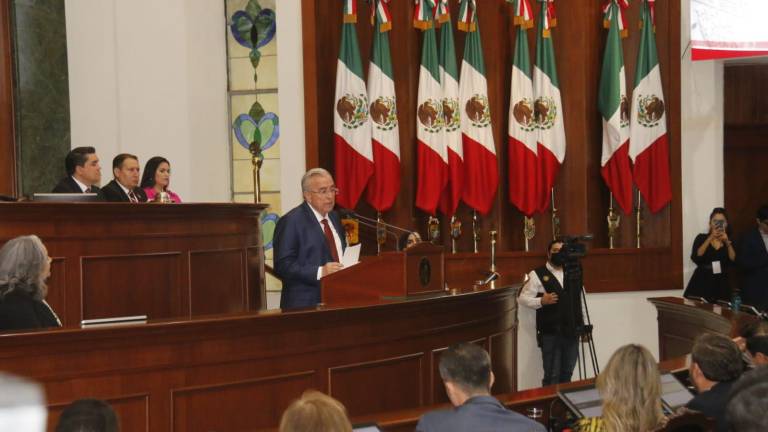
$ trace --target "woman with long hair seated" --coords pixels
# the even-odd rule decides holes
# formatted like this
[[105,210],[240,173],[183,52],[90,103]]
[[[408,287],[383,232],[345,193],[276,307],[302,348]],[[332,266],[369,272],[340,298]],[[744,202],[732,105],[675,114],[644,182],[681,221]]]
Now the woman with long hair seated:
[[15,330],[57,327],[61,326],[60,321],[48,304],[44,300],[47,294],[47,287],[45,281],[50,275],[51,260],[40,238],[34,235],[15,237],[6,243],[0,250],[0,330]]
[[662,427],[667,420],[662,411],[661,396],[661,379],[656,360],[648,350],[640,345],[630,344],[619,348],[611,357],[605,369],[597,376],[596,385],[602,399],[602,416],[598,418],[586,418],[581,420],[576,428],[577,432],[650,432]]
[[140,186],[146,194],[148,202],[154,201],[159,194],[165,192],[173,203],[181,203],[181,199],[178,194],[172,192],[169,188],[171,171],[169,161],[165,158],[160,156],[156,156],[149,159],[145,165]]

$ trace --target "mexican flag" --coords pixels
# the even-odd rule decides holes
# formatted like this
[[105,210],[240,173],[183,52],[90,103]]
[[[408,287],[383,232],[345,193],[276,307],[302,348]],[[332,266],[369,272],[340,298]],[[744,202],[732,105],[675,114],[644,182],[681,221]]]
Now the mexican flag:
[[[541,193],[541,186],[539,181],[536,132],[536,124],[534,118],[534,104],[533,89],[527,31],[525,27],[525,19],[515,13],[515,23],[519,23],[513,60],[511,79],[508,140],[509,146],[509,200],[526,216],[531,217],[539,208]],[[514,6],[516,10],[525,9],[518,4]],[[527,3],[527,0],[516,0],[521,3]],[[526,10],[531,10],[529,4]]]
[[344,0],[344,22],[342,29],[341,45],[337,65],[334,115],[335,180],[340,191],[336,201],[343,207],[354,208],[357,203],[373,172],[373,154],[371,142],[371,124],[368,111],[369,106],[355,27],[356,15],[356,0]]
[[664,100],[654,32],[653,16],[650,5],[647,0],[643,0],[642,12],[642,27],[632,102],[629,155],[634,163],[634,179],[651,212],[657,212],[666,206],[671,200],[671,190],[669,160],[669,149]]
[[374,170],[367,189],[366,199],[379,213],[388,210],[394,203],[400,189],[400,157],[399,134],[394,79],[390,50],[388,31],[391,27],[391,18],[386,1],[376,0],[372,9],[374,24],[372,58],[369,66],[368,83],[368,92],[370,108]]
[[492,131],[490,110],[479,24],[476,19],[476,0],[462,0],[460,6],[459,29],[467,32],[459,86],[459,105],[462,109],[461,122],[465,172],[465,181],[463,200],[466,204],[482,214],[487,214],[492,208],[498,185],[498,171],[496,151]]
[[445,140],[442,104],[442,91],[439,72],[436,37],[433,23],[434,0],[418,0],[415,9],[414,26],[423,30],[422,54],[417,95],[416,123],[417,127],[417,174],[416,206],[428,214],[434,215],[441,195],[448,179],[448,165]]
[[598,97],[598,106],[603,118],[603,129],[601,171],[602,175],[616,202],[626,214],[631,213],[633,201],[632,192],[632,175],[628,156],[629,146],[629,102],[626,95],[625,74],[619,24],[622,20],[621,11],[616,0],[612,0],[605,9],[605,22],[609,28],[603,62]]
[[442,104],[448,165],[448,183],[442,194],[439,203],[439,208],[442,213],[448,216],[455,214],[464,188],[464,167],[461,128],[461,112],[459,102],[458,68],[456,58],[453,31],[448,8],[448,0],[439,0],[438,16],[442,24],[440,30],[439,63],[439,72],[443,95]]
[[542,2],[539,27],[537,31],[536,60],[533,76],[533,83],[535,99],[534,106],[534,119],[537,129],[537,153],[539,160],[539,191],[538,212],[545,212],[549,207],[550,203],[549,194],[555,183],[566,152],[566,143],[561,95],[559,87],[554,46],[552,40],[551,30],[556,24],[554,4],[550,1],[540,0]]

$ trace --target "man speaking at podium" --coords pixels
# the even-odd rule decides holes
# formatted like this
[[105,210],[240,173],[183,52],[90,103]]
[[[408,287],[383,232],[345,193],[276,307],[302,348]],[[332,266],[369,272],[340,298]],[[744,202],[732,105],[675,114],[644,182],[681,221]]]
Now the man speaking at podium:
[[282,280],[283,284],[280,307],[284,309],[314,307],[320,302],[320,279],[341,269],[340,260],[347,245],[339,217],[333,210],[338,191],[329,172],[321,168],[313,168],[305,173],[301,180],[304,202],[290,211],[280,218],[275,229],[274,246],[275,271]]

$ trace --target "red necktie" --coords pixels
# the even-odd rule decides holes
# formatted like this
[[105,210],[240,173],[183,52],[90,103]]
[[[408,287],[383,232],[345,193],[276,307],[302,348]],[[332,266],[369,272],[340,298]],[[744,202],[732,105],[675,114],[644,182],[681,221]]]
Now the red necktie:
[[88,187],[85,191],[85,193],[91,193],[92,191],[90,187]]
[[130,200],[132,203],[136,203],[138,202],[138,198],[137,197],[134,193],[133,191],[129,191],[128,195]]
[[323,219],[322,221],[324,232],[328,246],[329,246],[334,263],[335,262],[339,262],[339,259],[335,240],[327,219]]

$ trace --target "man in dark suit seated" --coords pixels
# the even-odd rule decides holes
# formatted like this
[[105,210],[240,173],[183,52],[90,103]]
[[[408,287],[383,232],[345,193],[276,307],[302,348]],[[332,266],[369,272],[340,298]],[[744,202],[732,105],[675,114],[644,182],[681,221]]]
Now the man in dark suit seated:
[[65,165],[67,176],[56,185],[52,191],[54,193],[97,193],[101,190],[96,186],[101,180],[101,169],[98,158],[94,147],[78,147],[71,150],[65,158]]
[[762,205],[757,212],[757,226],[746,233],[738,244],[737,262],[742,270],[743,282],[741,293],[743,303],[755,306],[762,310],[768,309],[768,273],[768,205]]
[[768,431],[768,394],[768,367],[760,367],[743,375],[741,379],[734,384],[726,409],[726,422],[729,431],[748,432],[763,432]]
[[490,395],[490,390],[493,384],[494,376],[491,370],[490,356],[483,348],[471,343],[463,343],[448,348],[440,357],[439,370],[448,396],[454,408],[450,410],[430,412],[421,417],[416,428],[417,432],[455,432],[474,431],[493,432],[497,431],[542,432],[547,431],[543,425],[515,412],[506,409],[497,399]]
[[690,378],[699,393],[685,407],[689,409],[701,412],[717,421],[717,431],[728,431],[725,422],[725,407],[732,384],[742,375],[744,367],[740,350],[734,341],[724,335],[704,333],[697,338],[692,349],[691,357]]
[[341,269],[340,260],[346,247],[345,232],[342,227],[339,216],[333,211],[337,189],[329,172],[321,168],[313,168],[305,173],[302,179],[302,187],[304,202],[287,213],[279,219],[273,236],[275,271],[282,280],[283,284],[280,307],[284,309],[308,307],[315,307],[320,301],[320,279]]
[[113,160],[113,171],[114,179],[102,188],[101,195],[105,201],[114,202],[130,202],[134,203],[147,201],[146,193],[139,187],[140,171],[139,162],[137,156],[130,154],[124,153],[116,156]]

